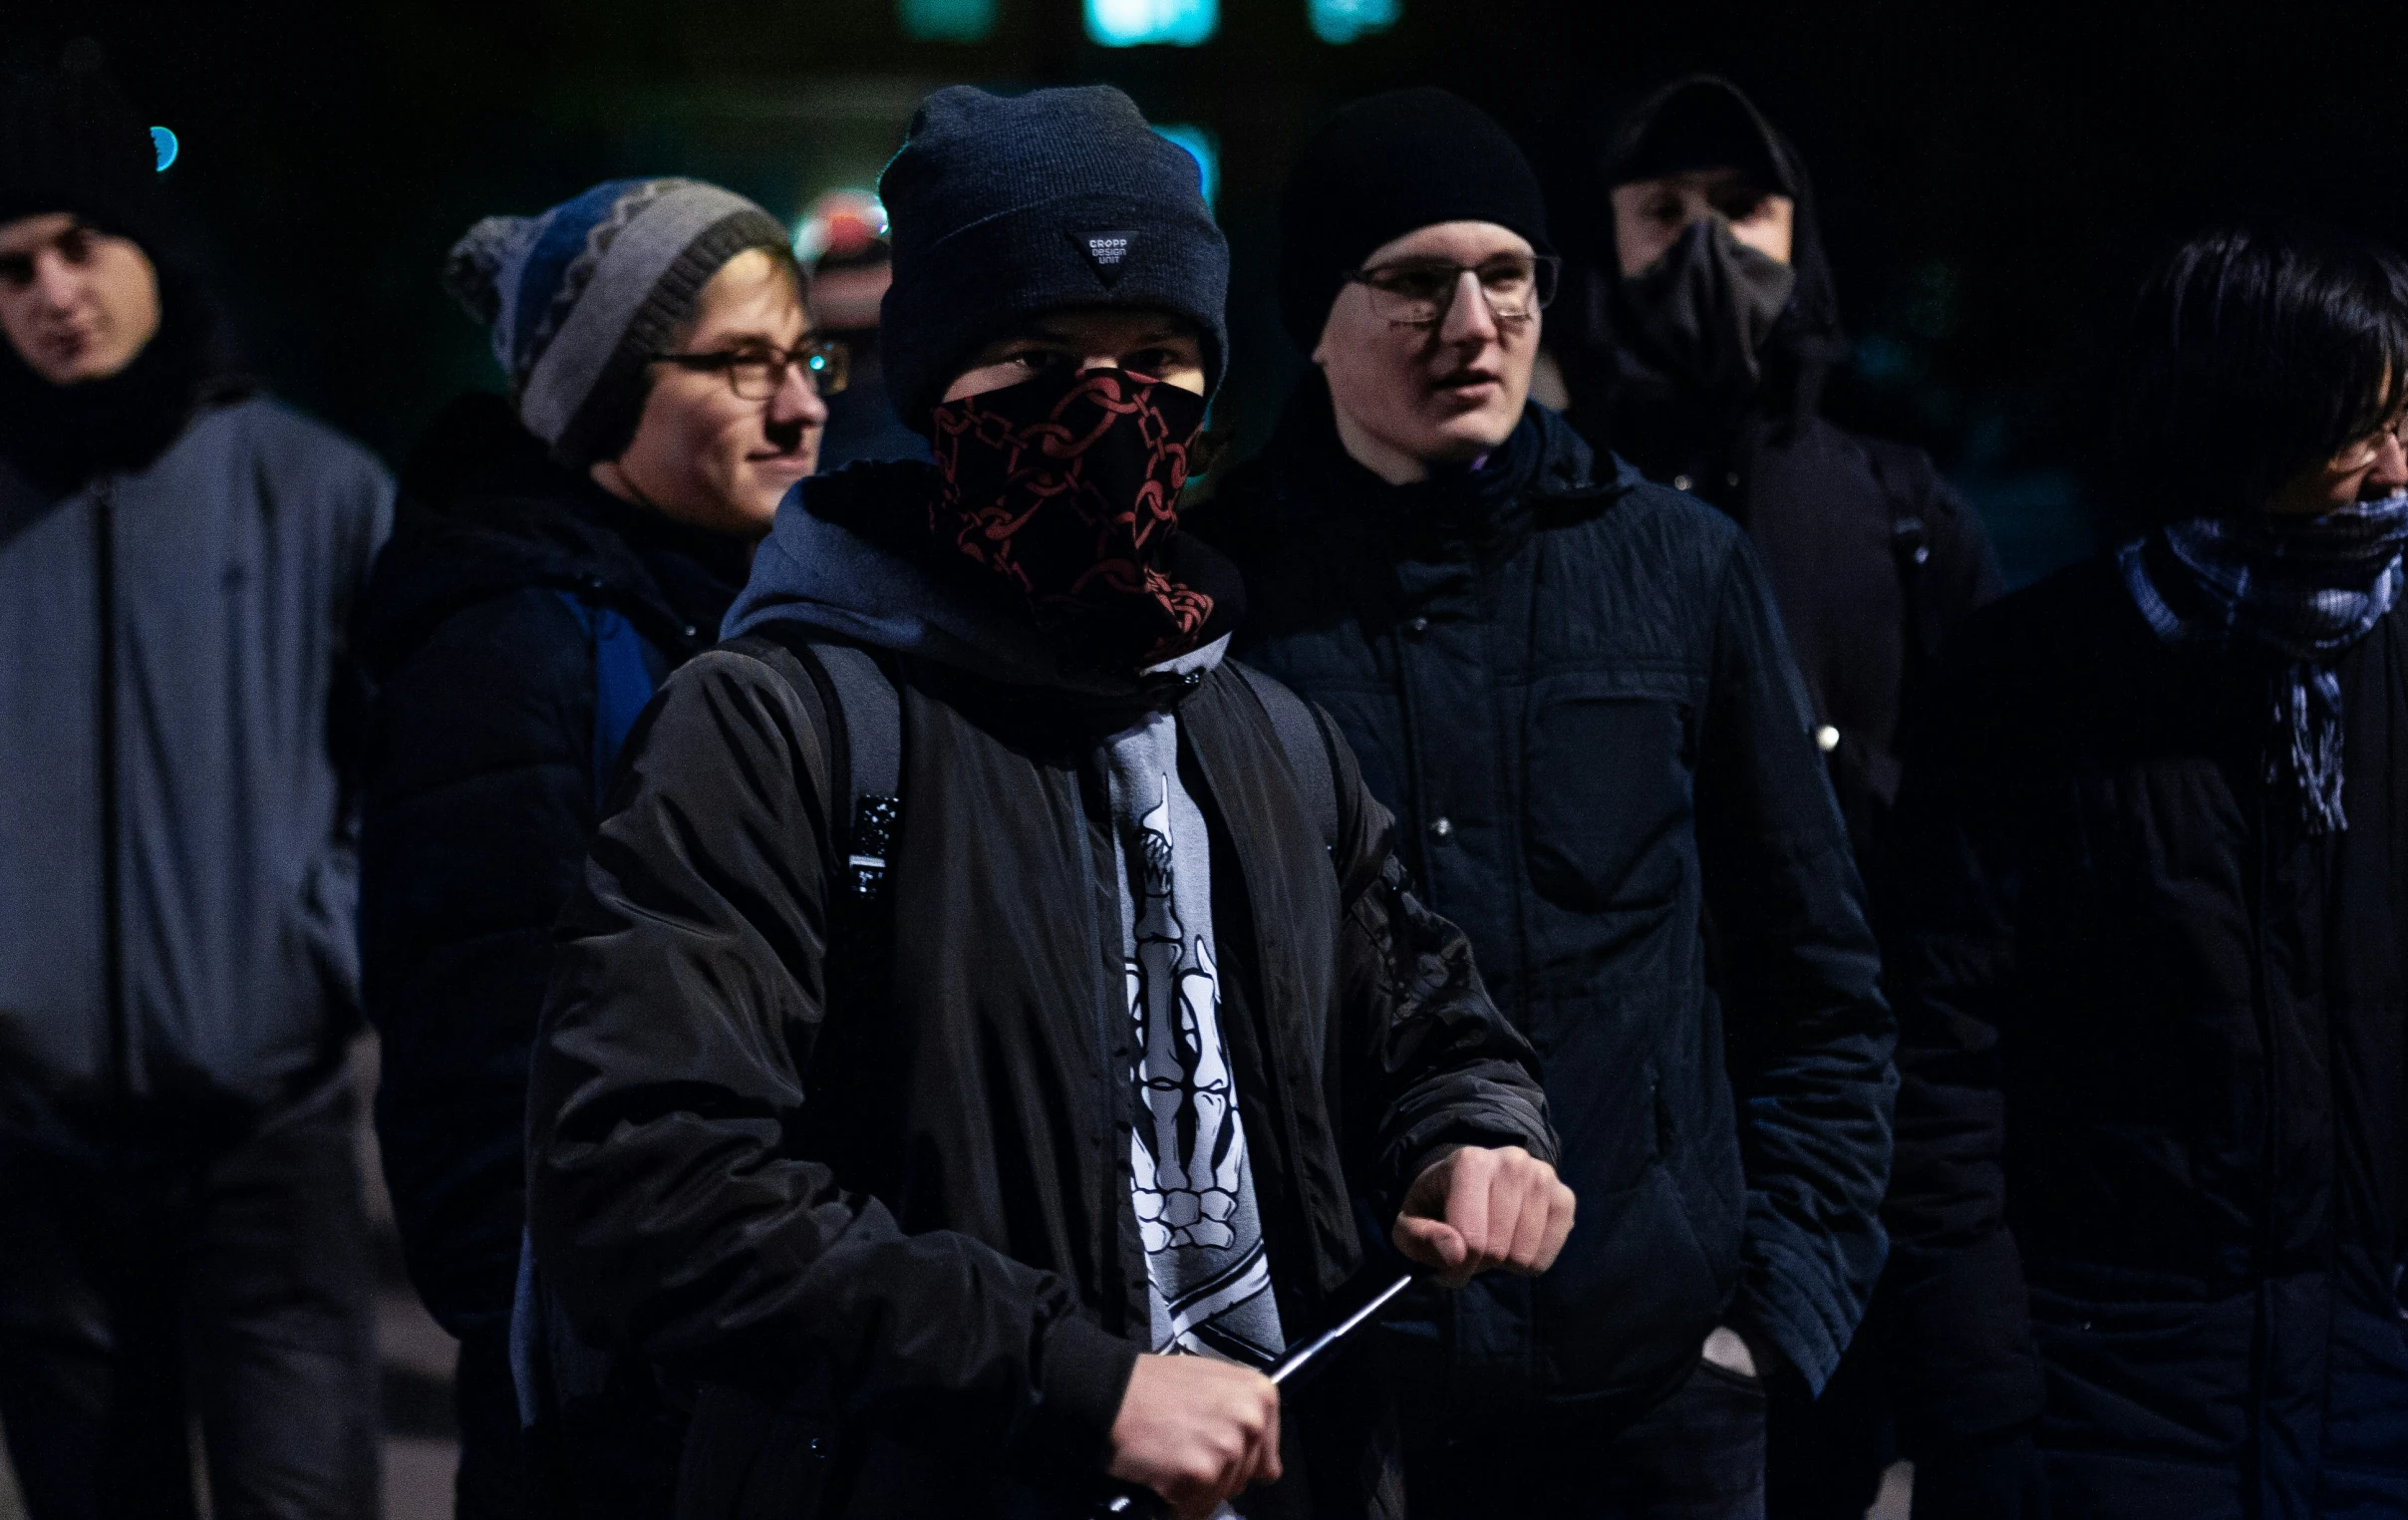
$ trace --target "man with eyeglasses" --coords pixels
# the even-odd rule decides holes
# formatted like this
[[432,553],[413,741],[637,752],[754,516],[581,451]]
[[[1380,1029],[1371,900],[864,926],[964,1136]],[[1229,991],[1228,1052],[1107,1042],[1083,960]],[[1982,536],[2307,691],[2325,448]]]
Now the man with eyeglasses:
[[577,1515],[664,1514],[675,1465],[674,1421],[641,1368],[563,1397],[540,1441],[522,1442],[507,1346],[523,1220],[522,1136],[528,1052],[551,961],[550,925],[574,886],[619,743],[658,681],[712,641],[784,492],[813,468],[826,396],[845,384],[845,352],[812,336],[799,273],[779,222],[740,195],[686,179],[608,182],[535,217],[488,217],[453,248],[445,282],[490,328],[509,396],[469,395],[439,419],[407,467],[396,539],[380,560],[359,624],[363,652],[377,681],[367,771],[363,940],[369,1013],[385,1039],[378,1129],[411,1277],[436,1318],[459,1340],[460,1515],[527,1514],[535,1490]]
[[1399,852],[1429,901],[1464,927],[1493,997],[1537,1048],[1581,1216],[1553,1274],[1426,1300],[1391,1338],[1406,1405],[1406,1472],[1414,1515],[1748,1516],[1762,1513],[1764,1377],[1778,1368],[1825,1377],[1845,1346],[1883,1256],[1877,1212],[1888,1167],[1893,1034],[1857,879],[1771,594],[1743,535],[1726,517],[1590,447],[1528,392],[1556,267],[1536,178],[1510,139],[1481,112],[1440,90],[1373,97],[1341,114],[1305,151],[1283,194],[1282,298],[1288,331],[1315,360],[1266,456],[1235,472],[1193,526],[1240,559],[1252,608],[1241,652],[1327,709],[1359,757],[1367,785],[1399,818]]

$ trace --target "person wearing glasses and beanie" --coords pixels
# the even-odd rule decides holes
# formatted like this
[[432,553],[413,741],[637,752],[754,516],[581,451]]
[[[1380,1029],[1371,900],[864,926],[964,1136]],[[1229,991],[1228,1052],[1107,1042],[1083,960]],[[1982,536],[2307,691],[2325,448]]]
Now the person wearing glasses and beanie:
[[2211,230],[2170,251],[2143,285],[2125,342],[2109,477],[2130,531],[2121,544],[1976,613],[1950,649],[1944,700],[1911,763],[1899,813],[1908,896],[1890,948],[1902,1040],[1891,1281],[1904,1321],[1905,1406],[1923,1423],[1914,1484],[1917,1515],[1999,1520],[2376,1516],[2408,1513],[2408,626],[2399,609],[2408,531],[2408,266],[2393,252],[2312,228],[2263,223]]
[[455,1493],[461,1517],[529,1514],[529,1480],[581,1515],[664,1513],[675,1459],[674,1418],[636,1368],[591,1399],[557,1411],[565,1458],[525,1467],[507,1339],[523,1229],[523,1123],[528,1051],[551,964],[550,926],[575,885],[621,739],[659,680],[713,641],[782,494],[813,467],[826,394],[844,381],[843,352],[815,341],[784,227],[751,201],[709,183],[666,177],[608,182],[535,216],[479,221],[452,249],[445,283],[490,331],[509,394],[465,396],[437,421],[405,469],[396,536],[380,558],[359,619],[360,646],[375,681],[366,769],[363,942],[368,1010],[384,1041],[376,1123],[411,1277],[432,1313],[460,1343],[455,1389],[462,1446]]
[[1415,1516],[1755,1516],[1763,1509],[1765,1378],[1826,1378],[1846,1346],[1885,1254],[1878,1209],[1889,1167],[1893,1033],[1855,867],[1771,592],[1743,533],[1723,514],[1593,450],[1528,392],[1556,270],[1539,185],[1513,141],[1486,115],[1443,90],[1378,95],[1343,111],[1306,147],[1283,192],[1281,290],[1287,330],[1314,361],[1265,456],[1234,472],[1192,526],[1243,566],[1251,609],[1240,652],[1329,711],[1398,825],[1398,853],[1434,910],[1461,924],[1495,1000],[1537,1051],[1581,1218],[1552,1274],[1429,1297],[1386,1338],[1405,1401],[1407,1495]]
[[862,463],[806,481],[782,503],[721,646],[673,674],[636,737],[561,936],[530,1082],[530,1220],[536,1265],[576,1325],[694,1385],[680,1515],[1083,1517],[1119,1483],[1201,1520],[1227,1501],[1252,1518],[1394,1514],[1393,1421],[1369,1364],[1342,1360],[1309,1388],[1272,1384],[1275,1359],[1368,1297],[1355,1200],[1434,1278],[1543,1271],[1573,1222],[1530,1053],[1484,995],[1461,934],[1418,904],[1393,856],[1394,828],[1323,722],[1289,693],[1223,659],[1245,602],[1233,568],[1180,530],[1174,508],[1226,358],[1227,251],[1190,158],[1109,87],[1043,90],[1011,99],[957,86],[927,98],[879,184],[894,239],[881,349],[896,414],[933,440],[931,460]]

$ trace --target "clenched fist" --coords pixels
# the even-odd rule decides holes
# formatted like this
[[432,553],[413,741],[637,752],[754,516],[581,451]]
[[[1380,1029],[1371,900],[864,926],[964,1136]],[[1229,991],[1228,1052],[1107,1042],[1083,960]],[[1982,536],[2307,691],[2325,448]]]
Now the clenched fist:
[[1576,1208],[1574,1193],[1558,1179],[1554,1167],[1519,1148],[1463,1148],[1424,1169],[1409,1188],[1391,1234],[1396,1248],[1411,1261],[1432,1269],[1439,1282],[1458,1289],[1479,1273],[1496,1268],[1534,1276],[1552,1266],[1572,1227]]
[[1151,1489],[1169,1504],[1178,1520],[1200,1520],[1257,1481],[1272,1482],[1280,1477],[1279,1389],[1262,1372],[1200,1357],[1140,1355],[1110,1432],[1113,1453],[1109,1471],[1114,1478]]

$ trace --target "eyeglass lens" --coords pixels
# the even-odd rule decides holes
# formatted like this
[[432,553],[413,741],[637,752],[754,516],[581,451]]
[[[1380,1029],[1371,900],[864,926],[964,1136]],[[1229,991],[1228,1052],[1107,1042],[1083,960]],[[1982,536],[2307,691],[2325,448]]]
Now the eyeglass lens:
[[1382,319],[1402,325],[1425,326],[1444,320],[1466,272],[1475,276],[1494,318],[1507,321],[1524,320],[1551,303],[1555,293],[1556,266],[1552,260],[1501,258],[1473,267],[1437,261],[1401,263],[1363,272],[1362,280],[1370,295],[1373,312]]

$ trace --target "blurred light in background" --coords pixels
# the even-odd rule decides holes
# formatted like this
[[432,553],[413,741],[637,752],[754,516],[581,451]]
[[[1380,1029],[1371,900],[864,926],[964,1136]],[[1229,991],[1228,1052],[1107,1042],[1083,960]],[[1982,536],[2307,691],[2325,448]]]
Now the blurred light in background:
[[151,126],[149,131],[154,150],[154,171],[163,172],[176,160],[180,147],[178,138],[171,130],[161,126]]
[[824,193],[813,202],[793,232],[793,246],[797,259],[808,266],[831,254],[842,260],[855,257],[886,236],[889,227],[887,211],[871,189],[841,188]]
[[1218,170],[1218,149],[1216,136],[1209,128],[1190,124],[1157,125],[1154,130],[1161,136],[1182,148],[1195,159],[1198,167],[1202,195],[1209,209],[1216,205]]
[[1399,19],[1402,0],[1308,0],[1310,24],[1316,36],[1324,42],[1339,45],[1350,43],[1362,36],[1385,31],[1394,26]]
[[1196,46],[1210,39],[1217,29],[1218,0],[1085,0],[1085,26],[1090,39],[1103,46],[1122,47],[1149,44]]
[[964,43],[984,42],[991,35],[996,21],[997,0],[898,0],[898,17],[904,34],[913,40]]

